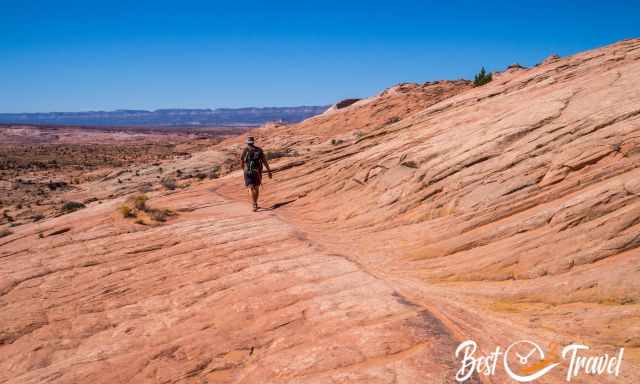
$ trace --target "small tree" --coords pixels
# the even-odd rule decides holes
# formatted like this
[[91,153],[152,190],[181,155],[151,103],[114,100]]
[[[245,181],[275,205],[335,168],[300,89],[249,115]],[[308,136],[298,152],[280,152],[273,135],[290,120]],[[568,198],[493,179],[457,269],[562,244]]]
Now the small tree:
[[493,80],[492,79],[492,75],[491,73],[487,74],[484,67],[482,67],[478,74],[475,75],[474,80],[474,86],[481,86],[488,83]]

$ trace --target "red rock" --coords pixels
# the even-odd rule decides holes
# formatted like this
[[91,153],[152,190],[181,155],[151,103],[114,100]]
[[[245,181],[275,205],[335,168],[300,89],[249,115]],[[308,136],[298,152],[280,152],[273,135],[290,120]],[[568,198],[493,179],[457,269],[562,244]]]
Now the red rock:
[[[508,74],[480,88],[453,81],[422,85],[400,85],[372,98],[295,125],[266,127],[253,132],[262,148],[292,148],[299,156],[274,160],[275,178],[265,183],[262,205],[276,209],[252,213],[238,172],[173,191],[151,191],[148,204],[180,212],[163,225],[139,226],[115,214],[120,200],[107,201],[70,214],[15,228],[14,233],[0,239],[0,340],[0,381],[27,383],[55,382],[382,383],[451,383],[460,364],[452,354],[460,341],[475,339],[484,353],[523,339],[533,340],[550,350],[577,340],[590,346],[595,354],[626,348],[620,378],[581,376],[579,383],[639,381],[640,287],[640,186],[640,40],[634,39]],[[207,153],[171,165],[181,168],[233,158],[240,139],[233,139]],[[543,377],[545,382],[565,382],[563,369]],[[90,188],[118,188],[107,179]],[[69,231],[50,237],[37,236],[69,227]],[[510,382],[500,369],[492,381]]]

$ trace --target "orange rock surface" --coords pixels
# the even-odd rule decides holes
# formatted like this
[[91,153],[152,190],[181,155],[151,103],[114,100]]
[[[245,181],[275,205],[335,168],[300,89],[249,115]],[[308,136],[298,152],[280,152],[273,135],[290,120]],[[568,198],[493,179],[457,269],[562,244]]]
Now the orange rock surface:
[[[568,57],[551,60],[529,69],[511,68],[483,87],[472,88],[464,82],[398,86],[374,97],[291,126],[267,126],[253,132],[262,148],[286,151],[288,156],[272,160],[274,179],[265,181],[260,212],[252,213],[239,171],[232,171],[220,179],[200,181],[172,191],[157,188],[147,193],[150,206],[176,211],[166,222],[143,226],[117,213],[123,197],[52,219],[17,227],[0,241],[0,383],[453,383],[461,362],[453,354],[461,340],[475,339],[484,354],[522,339],[532,340],[551,351],[575,341],[591,346],[593,353],[613,353],[625,347],[620,377],[581,375],[575,383],[634,383],[640,380],[640,87],[640,39],[634,39]],[[168,169],[204,166],[210,161],[229,165],[240,148],[240,138],[229,140],[194,158],[162,166]],[[475,375],[470,382],[512,383],[502,369],[492,376]],[[85,187],[92,192],[122,188],[108,178]],[[565,382],[565,370],[558,368],[536,382]]]

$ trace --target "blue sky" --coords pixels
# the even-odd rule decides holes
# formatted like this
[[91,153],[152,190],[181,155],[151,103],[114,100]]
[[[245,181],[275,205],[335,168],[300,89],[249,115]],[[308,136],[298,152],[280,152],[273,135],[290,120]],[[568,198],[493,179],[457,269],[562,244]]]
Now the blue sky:
[[328,104],[345,97],[366,97],[398,82],[469,78],[483,65],[491,70],[500,70],[515,62],[531,66],[552,53],[566,55],[608,44],[624,38],[640,36],[640,1],[488,1],[483,4],[473,1],[332,1],[101,1],[0,1],[0,112],[71,111],[90,110],[312,105]]

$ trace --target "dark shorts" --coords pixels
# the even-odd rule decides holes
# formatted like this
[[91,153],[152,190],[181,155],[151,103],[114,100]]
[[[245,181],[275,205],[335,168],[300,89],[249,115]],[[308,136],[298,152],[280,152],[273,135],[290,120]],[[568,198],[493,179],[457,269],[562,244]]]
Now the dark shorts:
[[261,174],[257,172],[253,173],[250,173],[244,172],[244,176],[245,186],[249,187],[252,186],[260,186],[261,184]]

